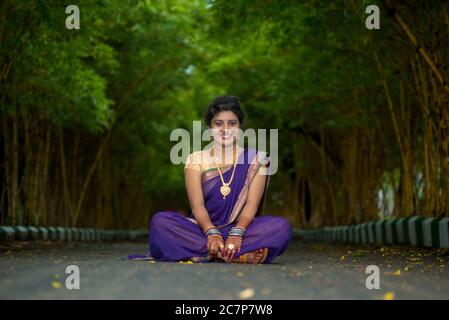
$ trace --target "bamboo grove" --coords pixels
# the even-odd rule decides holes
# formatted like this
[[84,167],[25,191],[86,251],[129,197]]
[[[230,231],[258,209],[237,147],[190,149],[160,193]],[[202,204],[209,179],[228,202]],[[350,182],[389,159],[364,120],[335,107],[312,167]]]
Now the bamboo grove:
[[[2,138],[0,145],[0,224],[51,225],[109,228],[146,227],[153,212],[172,209],[187,213],[188,209],[181,166],[170,164],[170,132],[176,128],[192,129],[192,121],[202,119],[204,109],[214,96],[228,94],[238,96],[247,114],[246,128],[279,128],[279,171],[272,179],[265,207],[267,213],[288,217],[295,226],[306,227],[366,222],[373,219],[416,215],[449,217],[449,9],[445,1],[383,1],[342,0],[332,1],[298,0],[274,1],[270,0],[120,1],[116,0],[78,1],[81,14],[81,29],[74,31],[65,29],[65,3],[61,1],[23,1],[3,0],[0,5],[0,125]],[[365,7],[374,3],[381,9],[380,30],[367,30]]]

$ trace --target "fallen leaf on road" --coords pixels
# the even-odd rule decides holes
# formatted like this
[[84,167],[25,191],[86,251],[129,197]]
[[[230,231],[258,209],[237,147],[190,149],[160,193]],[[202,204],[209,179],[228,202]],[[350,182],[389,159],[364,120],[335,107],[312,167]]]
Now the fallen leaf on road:
[[51,285],[52,285],[53,288],[57,289],[62,287],[62,284],[60,282],[56,281],[52,281]]
[[270,294],[271,290],[268,288],[263,288],[261,292],[263,295],[267,295]]
[[398,269],[394,272],[385,272],[385,275],[392,275],[397,276],[401,275],[401,271],[402,270]]

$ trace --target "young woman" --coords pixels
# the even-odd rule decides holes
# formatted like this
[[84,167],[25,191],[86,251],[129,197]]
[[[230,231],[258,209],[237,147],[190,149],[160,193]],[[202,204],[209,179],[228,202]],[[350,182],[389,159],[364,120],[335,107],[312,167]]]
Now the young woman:
[[164,211],[156,213],[151,220],[150,231],[149,252],[144,256],[129,256],[130,259],[153,259],[165,261],[186,261],[201,262],[218,261],[259,264],[270,263],[278,256],[285,251],[292,237],[292,228],[288,221],[281,217],[259,215],[261,206],[269,181],[269,163],[264,164],[265,153],[252,149],[239,147],[237,141],[244,116],[238,99],[232,96],[216,97],[209,106],[204,120],[212,133],[213,140],[212,147],[201,151],[194,152],[188,156],[184,170],[186,188],[192,213],[188,218],[175,211]]

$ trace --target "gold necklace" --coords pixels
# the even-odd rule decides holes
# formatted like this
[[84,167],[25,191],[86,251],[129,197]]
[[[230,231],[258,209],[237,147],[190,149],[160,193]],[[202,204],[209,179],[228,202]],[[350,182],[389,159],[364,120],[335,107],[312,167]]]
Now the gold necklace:
[[231,192],[231,189],[229,185],[231,184],[233,179],[237,163],[237,159],[238,157],[236,156],[233,167],[233,169],[231,177],[228,183],[225,183],[222,173],[219,167],[218,160],[216,156],[215,146],[213,146],[214,155],[215,161],[216,166],[221,178],[222,186],[220,187],[220,191],[223,196],[223,199],[225,199],[227,195]]

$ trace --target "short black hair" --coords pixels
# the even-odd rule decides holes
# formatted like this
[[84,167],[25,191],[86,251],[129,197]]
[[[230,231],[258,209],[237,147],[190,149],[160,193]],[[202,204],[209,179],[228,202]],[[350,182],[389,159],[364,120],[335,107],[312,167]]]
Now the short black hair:
[[205,123],[210,128],[212,119],[215,115],[223,111],[232,111],[237,117],[242,126],[245,115],[243,111],[239,100],[234,96],[217,96],[208,106],[207,111],[205,115]]

